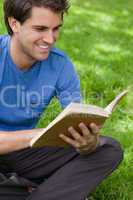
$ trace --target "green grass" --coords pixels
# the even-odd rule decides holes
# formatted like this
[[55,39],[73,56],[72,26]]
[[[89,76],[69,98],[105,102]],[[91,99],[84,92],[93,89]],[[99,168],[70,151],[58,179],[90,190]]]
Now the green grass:
[[[81,80],[81,87],[84,103],[92,103],[104,107],[121,91],[126,88],[129,88],[129,93],[126,98],[124,98],[111,117],[105,124],[101,132],[102,134],[112,136],[118,140],[123,146],[125,153],[124,160],[118,169],[98,187],[92,195],[94,200],[133,200],[133,86],[133,22],[133,1],[129,0],[85,0],[71,0],[72,5],[68,15],[65,19],[64,27],[62,31],[60,40],[57,44],[57,46],[65,51],[71,58],[76,67]],[[44,127],[61,111],[60,107],[55,99],[51,103],[47,110],[43,115],[37,127]],[[0,25],[0,32],[4,34],[5,30],[2,22]]]

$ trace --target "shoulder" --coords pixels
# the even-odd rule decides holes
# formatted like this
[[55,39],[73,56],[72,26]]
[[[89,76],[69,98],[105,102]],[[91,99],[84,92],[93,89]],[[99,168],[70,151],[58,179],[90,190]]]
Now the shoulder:
[[7,47],[7,45],[9,37],[8,35],[0,35],[0,50],[1,50],[6,47]]
[[52,48],[50,54],[49,58],[50,62],[55,67],[53,68],[57,68],[57,70],[66,68],[66,69],[74,67],[73,66],[73,65],[68,55],[59,49],[57,48]]
[[51,49],[51,55],[58,57],[62,57],[63,58],[67,57],[65,53],[59,49],[54,47],[54,48]]
[[64,65],[69,62],[71,62],[70,59],[66,53],[57,48],[52,48],[50,54],[50,59],[54,61],[56,63],[64,64]]
[[[66,79],[70,80],[71,78],[73,79],[77,78],[77,73],[75,67],[72,62],[70,58],[62,51],[56,48],[54,48],[53,50],[52,48],[51,55],[54,58],[50,59],[53,60],[49,63],[52,63],[53,68],[57,71],[55,72],[59,72],[58,75],[60,76],[58,76],[61,81],[63,80],[61,79],[67,80]],[[62,79],[61,78],[62,76]]]
[[0,35],[0,59],[4,57],[3,56],[5,57],[8,47],[9,36],[7,35]]

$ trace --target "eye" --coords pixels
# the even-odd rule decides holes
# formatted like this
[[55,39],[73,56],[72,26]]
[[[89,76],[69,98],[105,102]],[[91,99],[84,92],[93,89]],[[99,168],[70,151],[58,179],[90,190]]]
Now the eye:
[[47,27],[43,27],[39,26],[41,27],[34,27],[33,29],[38,32],[43,32],[48,30],[48,28]]
[[46,29],[42,28],[36,28],[36,31],[41,32],[46,31]]
[[55,32],[59,32],[60,31],[60,27],[57,27],[52,30]]
[[61,28],[57,27],[53,29],[55,30],[53,31],[57,31]]

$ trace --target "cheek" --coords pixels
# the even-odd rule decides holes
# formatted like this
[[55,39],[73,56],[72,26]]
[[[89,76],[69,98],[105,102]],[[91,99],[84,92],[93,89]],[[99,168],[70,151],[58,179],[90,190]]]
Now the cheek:
[[58,31],[59,32],[55,32],[54,35],[55,41],[58,39],[60,32]]
[[36,32],[34,32],[30,30],[26,29],[28,30],[26,30],[22,32],[21,33],[20,38],[21,36],[22,40],[26,42],[28,46],[28,42],[30,44],[34,43],[39,40],[40,40],[41,36],[42,37],[40,33]]

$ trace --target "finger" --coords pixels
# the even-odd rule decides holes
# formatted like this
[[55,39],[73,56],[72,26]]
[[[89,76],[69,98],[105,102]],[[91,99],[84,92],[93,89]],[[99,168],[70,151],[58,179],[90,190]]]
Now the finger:
[[[79,126],[82,132],[84,137],[85,137],[86,141],[86,145],[83,146],[88,148],[88,146],[92,146],[96,143],[97,139],[97,130],[99,133],[99,129],[97,129],[97,127],[93,122],[91,126],[93,127],[92,128],[90,126],[90,130],[84,123],[80,123]],[[93,128],[93,131],[92,129]]]
[[76,131],[73,127],[69,127],[68,130],[69,132],[76,141],[82,144],[84,144],[84,139],[80,134],[80,133]]
[[68,137],[63,134],[60,134],[59,136],[62,140],[63,138],[63,142],[64,141],[75,148],[80,148],[80,144],[76,141]]
[[91,149],[89,150],[94,149],[95,149],[95,148],[99,142],[99,138],[98,135],[92,135],[92,137],[88,140],[88,144],[87,145],[83,147],[80,147],[77,149],[82,150],[86,150],[84,151]]
[[90,128],[93,134],[95,135],[99,134],[99,128],[95,123],[91,123],[90,126]]
[[83,136],[86,136],[84,137],[89,138],[91,135],[91,133],[89,129],[84,123],[80,123],[79,126],[79,127],[82,132]]

